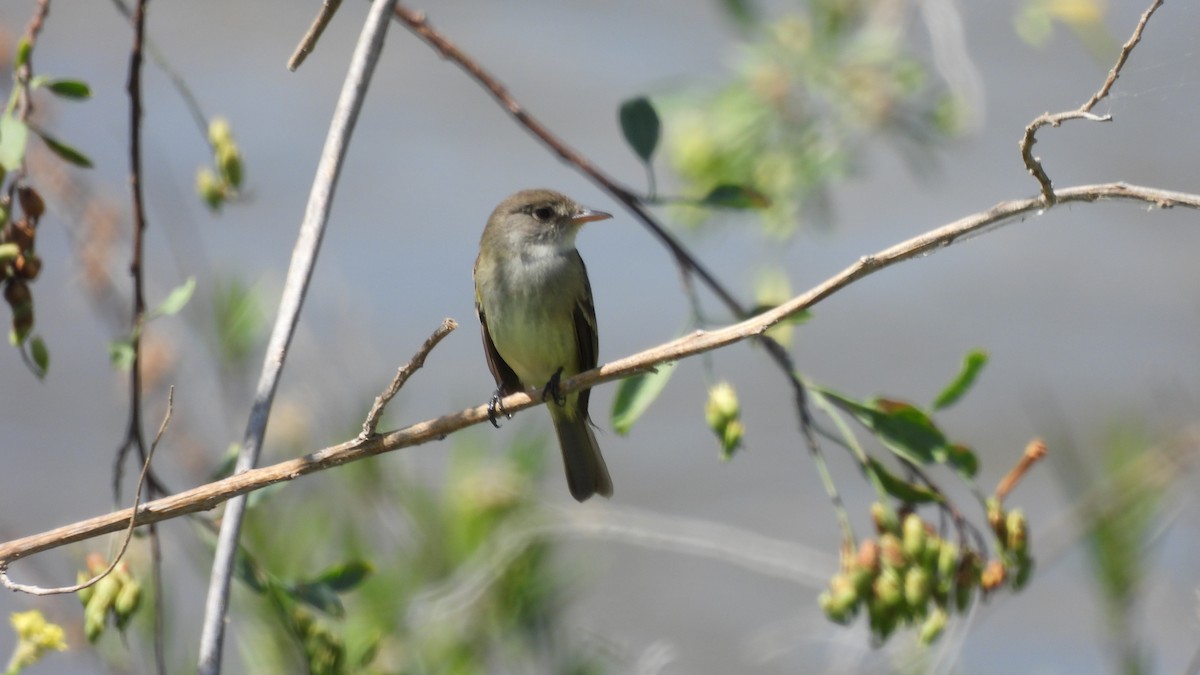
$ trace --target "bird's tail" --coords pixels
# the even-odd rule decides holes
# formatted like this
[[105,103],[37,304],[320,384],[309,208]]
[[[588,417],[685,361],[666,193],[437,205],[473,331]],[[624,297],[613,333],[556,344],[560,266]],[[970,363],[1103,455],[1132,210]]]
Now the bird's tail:
[[549,408],[561,449],[569,489],[575,500],[582,502],[597,494],[610,498],[613,490],[609,473],[586,415],[566,407],[560,407],[552,403]]

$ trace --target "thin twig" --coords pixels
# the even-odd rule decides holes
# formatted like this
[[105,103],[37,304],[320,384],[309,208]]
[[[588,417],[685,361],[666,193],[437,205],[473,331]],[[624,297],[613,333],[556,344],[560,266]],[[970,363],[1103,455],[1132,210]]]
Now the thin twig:
[[[0,561],[0,584],[10,590],[42,596],[47,595],[74,593],[92,586],[110,574],[123,558],[131,540],[135,526],[134,518],[129,523],[116,554],[105,570],[83,582],[68,586],[49,588],[12,582],[7,573],[7,561]],[[169,424],[173,411],[173,398],[174,386],[168,391],[167,410],[143,465],[135,491],[133,505],[129,511],[136,513],[141,502],[142,493],[154,453],[162,436]]]
[[[1040,197],[1002,202],[985,211],[973,214],[863,258],[818,285],[782,304],[740,323],[710,331],[698,331],[587,371],[559,384],[565,394],[623,378],[663,363],[697,355],[757,336],[779,322],[814,305],[856,281],[898,263],[950,245],[975,233],[995,231],[1001,225],[1045,210]],[[362,440],[355,439],[261,469],[251,470],[148,503],[136,513],[137,525],[156,522],[211,509],[234,497],[275,484],[382,453],[439,440],[456,431],[488,420],[488,405],[484,404]],[[132,510],[126,509],[1,544],[0,561],[11,561],[42,551],[122,529],[136,516]],[[1200,194],[1182,193],[1120,183],[1068,187],[1058,192],[1059,204],[1084,203],[1111,200],[1133,201],[1162,208],[1183,207],[1200,210]],[[516,412],[543,403],[540,390],[535,389],[506,396],[501,403],[507,411]]]
[[303,63],[307,56],[313,49],[341,4],[342,0],[325,0],[318,14],[287,63],[287,67],[290,71],[294,71]]
[[395,396],[415,371],[423,367],[426,357],[438,343],[458,326],[457,322],[450,318],[445,318],[442,323],[424,343],[408,363],[400,367],[390,384],[380,395],[376,397],[366,417],[358,440],[364,440],[375,435],[377,427],[385,407]]
[[[395,0],[376,0],[362,29],[330,126],[290,264],[277,317],[270,339],[236,468],[236,472],[246,472],[257,464],[274,396],[314,267],[346,151],[374,69],[379,57]],[[205,607],[198,666],[199,675],[219,674],[229,592],[246,499],[233,499],[226,509],[217,543]]]
[[[128,423],[125,440],[117,453],[113,474],[114,499],[119,500],[124,461],[130,447],[136,447],[143,464],[142,475],[139,480],[139,491],[144,480],[148,482],[151,496],[167,494],[150,469],[150,453],[154,450],[147,452],[142,425],[142,362],[141,357],[142,329],[145,321],[144,262],[143,258],[145,231],[147,226],[142,186],[141,139],[142,100],[141,95],[141,77],[146,14],[148,0],[138,0],[133,16],[134,38],[131,50],[127,87],[130,103],[130,183],[133,205],[133,249],[130,271],[133,281],[133,306],[131,319],[132,363],[130,370],[130,393]],[[156,617],[154,637],[155,662],[159,675],[165,675],[165,645],[163,637],[161,617]],[[161,590],[161,558],[152,555],[152,576],[155,580],[156,593]],[[158,531],[156,525],[150,525],[148,534],[152,542],[152,549],[158,550]]]
[[1029,443],[1018,462],[1000,481],[994,493],[997,500],[1003,502],[1012,489],[1016,486],[1032,466],[1047,455],[1047,447],[1044,440],[1037,438]]
[[[208,122],[197,98],[185,80],[171,64],[157,45],[149,36],[145,36],[144,43],[144,51],[169,79],[182,99],[199,131],[200,136],[208,142]],[[121,0],[112,0],[114,6],[126,19],[132,21],[132,10]]]
[[1036,134],[1039,129],[1048,125],[1056,127],[1066,120],[1083,119],[1091,121],[1106,122],[1112,120],[1111,115],[1096,115],[1090,112],[1098,102],[1107,96],[1120,74],[1131,53],[1140,41],[1147,22],[1157,9],[1163,4],[1163,0],[1154,0],[1150,7],[1143,13],[1131,36],[1123,46],[1115,63],[1101,87],[1092,95],[1090,99],[1077,109],[1053,114],[1047,112],[1034,119],[1025,129],[1019,146],[1022,158],[1027,170],[1037,181],[1044,201],[1047,206],[1053,205],[1056,199],[1051,180],[1045,171],[1039,158],[1033,156],[1032,149],[1036,141]]

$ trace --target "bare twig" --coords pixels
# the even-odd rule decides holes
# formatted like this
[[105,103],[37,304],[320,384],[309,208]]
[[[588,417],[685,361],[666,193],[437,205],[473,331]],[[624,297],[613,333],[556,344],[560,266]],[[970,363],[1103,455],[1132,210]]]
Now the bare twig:
[[[131,50],[127,87],[130,103],[130,184],[132,196],[133,232],[133,249],[130,271],[133,281],[133,303],[131,321],[131,336],[133,356],[130,371],[130,391],[128,421],[125,440],[116,455],[113,473],[114,500],[119,501],[124,461],[130,448],[135,447],[143,463],[142,476],[139,480],[139,491],[143,480],[148,483],[151,496],[167,493],[150,469],[150,454],[147,450],[142,425],[142,379],[141,358],[142,330],[145,318],[144,271],[143,258],[146,221],[142,184],[141,143],[141,121],[142,115],[141,76],[145,35],[145,23],[148,0],[138,0],[133,14],[134,38]],[[165,675],[165,647],[162,633],[157,629],[154,634],[154,648],[157,672]],[[161,586],[161,566],[155,556],[152,571],[156,588]],[[149,528],[149,537],[155,541],[153,548],[157,549],[157,527],[153,524]],[[156,617],[155,626],[161,628],[161,621]]]
[[[241,472],[233,476],[150,502],[136,512],[126,509],[9,542],[0,545],[0,560],[9,562],[42,551],[122,529],[135,517],[137,524],[147,524],[211,509],[227,500],[273,484],[380,454],[441,439],[462,428],[488,420],[488,405],[479,406],[418,423],[361,441],[356,439],[260,469]],[[810,307],[856,281],[895,264],[947,246],[976,233],[997,229],[1001,224],[1045,211],[1041,197],[1002,202],[983,212],[973,214],[863,258],[813,288],[772,309],[734,325],[711,331],[699,331],[587,371],[561,383],[561,391],[565,394],[646,371],[656,365],[693,356],[757,336],[780,321]],[[1120,200],[1137,202],[1161,208],[1182,207],[1200,210],[1200,194],[1181,193],[1119,183],[1069,187],[1058,191],[1059,204]],[[540,390],[533,389],[503,398],[504,409],[515,412],[543,403]]]
[[[276,321],[273,328],[236,468],[236,472],[245,472],[256,466],[277,385],[315,264],[344,157],[376,63],[379,57],[395,0],[375,0],[363,27],[334,113],[289,267]],[[241,526],[246,506],[245,499],[233,499],[226,509],[218,539],[206,602],[199,656],[199,675],[215,675],[219,673],[229,591]]]
[[[130,520],[117,552],[106,569],[87,580],[73,585],[53,588],[44,588],[39,586],[16,583],[9,578],[7,571],[7,561],[0,561],[0,584],[10,590],[37,595],[48,595],[74,593],[94,585],[112,572],[122,559],[132,538],[135,525],[134,518]],[[148,474],[151,461],[159,442],[171,419],[173,411],[173,398],[174,386],[168,391],[167,410],[143,465],[135,491],[133,505],[130,510],[136,513],[141,502],[142,492]]]
[[1037,438],[1029,443],[1018,462],[999,482],[994,494],[1001,503],[1016,486],[1032,466],[1047,455],[1047,446],[1043,439]]
[[457,322],[447,317],[426,341],[408,363],[400,367],[389,385],[374,401],[365,420],[358,440],[364,440],[376,434],[377,427],[385,407],[395,396],[414,372],[422,367],[427,356],[438,343],[458,326]]
[[1021,156],[1028,171],[1037,181],[1044,201],[1047,206],[1055,204],[1056,199],[1051,180],[1045,171],[1039,158],[1033,156],[1032,149],[1036,141],[1036,134],[1039,129],[1048,125],[1056,127],[1065,121],[1075,119],[1104,122],[1111,121],[1111,115],[1095,115],[1091,111],[1098,102],[1107,97],[1132,51],[1140,41],[1145,27],[1149,19],[1162,4],[1164,0],[1154,0],[1150,7],[1143,13],[1131,36],[1123,46],[1115,63],[1101,87],[1092,95],[1090,99],[1077,109],[1053,114],[1047,112],[1034,119],[1025,129],[1020,145]]
[[325,0],[318,14],[287,63],[287,69],[294,71],[303,63],[307,56],[313,49],[341,4],[342,0]]

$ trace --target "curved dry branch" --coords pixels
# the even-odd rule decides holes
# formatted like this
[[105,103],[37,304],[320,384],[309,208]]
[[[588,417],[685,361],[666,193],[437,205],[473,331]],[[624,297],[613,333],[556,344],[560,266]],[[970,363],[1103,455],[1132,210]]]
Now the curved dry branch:
[[[6,564],[39,552],[123,529],[134,516],[138,526],[211,509],[234,497],[275,484],[382,453],[439,440],[456,431],[487,420],[487,405],[481,405],[361,440],[357,439],[331,446],[305,456],[245,472],[145,504],[136,510],[124,509],[9,542],[0,545],[0,564]],[[661,363],[682,359],[733,344],[758,335],[780,321],[811,306],[857,280],[895,264],[947,246],[1020,217],[1044,213],[1046,203],[1039,197],[1002,202],[983,212],[973,214],[864,257],[822,283],[776,307],[744,321],[717,330],[698,331],[585,372],[561,383],[564,394],[643,372]],[[1118,183],[1069,187],[1056,192],[1060,204],[1115,200],[1133,201],[1161,208],[1183,207],[1200,210],[1200,195]],[[513,412],[541,404],[541,391],[533,389],[503,398],[504,409]]]
[[1052,183],[1039,158],[1034,156],[1032,150],[1038,130],[1047,125],[1056,127],[1068,120],[1079,119],[1101,122],[1111,121],[1111,115],[1097,115],[1091,112],[1095,105],[1108,96],[1133,50],[1141,40],[1145,28],[1150,18],[1163,3],[1163,0],[1153,0],[1152,4],[1144,11],[1131,36],[1122,47],[1115,63],[1101,87],[1083,104],[1077,109],[1053,114],[1046,112],[1036,118],[1027,125],[1019,145],[1021,156],[1027,170],[1038,182],[1045,204],[1053,205],[1058,198],[1053,188]]

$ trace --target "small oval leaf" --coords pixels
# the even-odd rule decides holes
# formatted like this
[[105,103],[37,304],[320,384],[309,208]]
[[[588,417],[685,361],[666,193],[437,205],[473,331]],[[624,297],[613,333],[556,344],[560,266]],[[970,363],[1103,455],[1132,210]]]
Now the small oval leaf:
[[654,153],[658,143],[661,131],[661,124],[657,113],[650,101],[644,97],[638,97],[625,102],[619,108],[619,120],[622,131],[627,142],[643,162],[649,162]]
[[126,339],[116,340],[109,343],[109,349],[110,361],[113,367],[120,371],[127,371],[132,367],[135,355],[134,349],[131,340]]
[[40,336],[35,336],[30,342],[30,351],[33,362],[37,369],[35,373],[39,379],[43,379],[48,371],[49,359],[49,353],[44,341]]
[[371,563],[361,560],[354,560],[332,566],[321,573],[313,583],[324,584],[336,592],[341,593],[351,590],[359,584],[375,571]]
[[88,84],[80,80],[62,79],[46,81],[43,86],[54,94],[60,97],[73,100],[85,100],[91,98],[91,91]]
[[49,149],[61,158],[66,161],[82,168],[92,168],[94,163],[84,154],[72,147],[48,135],[39,129],[35,129],[35,131],[47,145]]
[[947,408],[957,402],[971,387],[982,369],[988,361],[988,354],[981,350],[974,350],[967,354],[960,370],[955,379],[947,385],[934,401],[933,406],[934,410]]
[[7,171],[15,171],[21,168],[24,162],[28,131],[28,126],[8,113],[0,117],[0,167]]
[[154,316],[172,315],[177,313],[188,303],[194,292],[196,284],[195,277],[190,277],[185,282],[171,291],[166,298],[156,309],[150,313]]
[[869,469],[878,479],[880,484],[887,493],[904,503],[911,504],[942,502],[943,498],[940,494],[928,488],[904,480],[891,473],[884,465],[874,458],[867,458]]
[[658,365],[656,371],[639,374],[622,380],[614,397],[611,419],[611,423],[615,432],[621,435],[626,435],[635,423],[664,389],[678,362],[670,362]]
[[701,201],[705,206],[736,209],[762,209],[767,208],[771,205],[771,201],[765,194],[747,186],[728,184],[715,186]]

